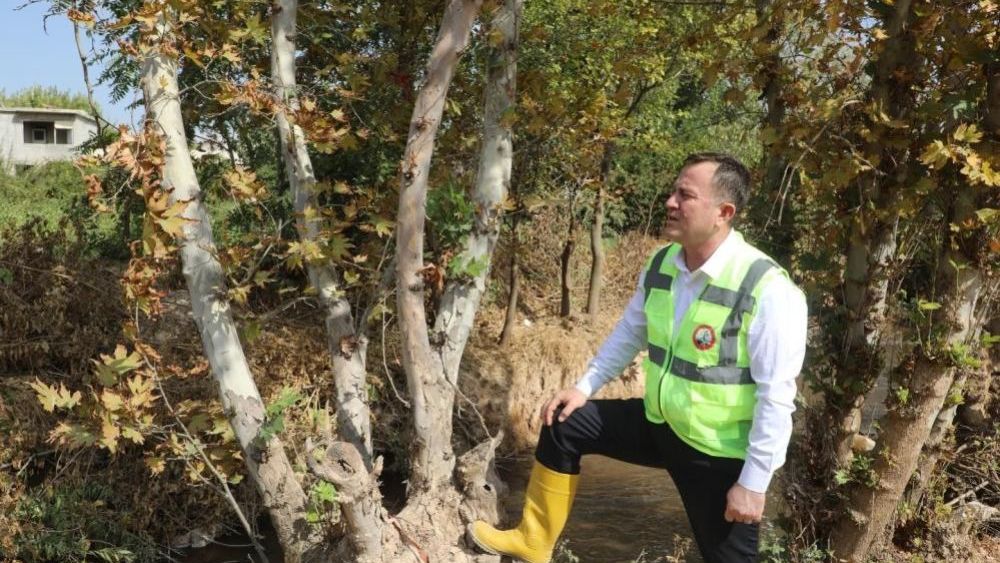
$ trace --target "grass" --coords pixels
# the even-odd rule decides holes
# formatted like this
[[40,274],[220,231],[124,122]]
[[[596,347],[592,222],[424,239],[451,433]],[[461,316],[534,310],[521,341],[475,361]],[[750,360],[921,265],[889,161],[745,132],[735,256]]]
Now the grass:
[[118,257],[126,252],[125,241],[120,240],[121,229],[119,219],[112,214],[97,214],[90,209],[87,202],[85,186],[80,172],[70,161],[56,161],[33,167],[16,176],[0,172],[0,243],[3,243],[3,234],[31,221],[40,220],[44,230],[51,232],[63,230],[68,241],[74,241],[80,236],[85,237],[90,254],[98,256]]

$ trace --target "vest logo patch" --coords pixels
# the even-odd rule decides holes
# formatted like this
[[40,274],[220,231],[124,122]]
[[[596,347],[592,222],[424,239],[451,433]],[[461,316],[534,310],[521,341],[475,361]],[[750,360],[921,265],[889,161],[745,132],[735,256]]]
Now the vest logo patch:
[[695,328],[692,337],[692,342],[697,349],[704,351],[711,349],[716,344],[716,335],[714,329],[709,325],[702,324]]

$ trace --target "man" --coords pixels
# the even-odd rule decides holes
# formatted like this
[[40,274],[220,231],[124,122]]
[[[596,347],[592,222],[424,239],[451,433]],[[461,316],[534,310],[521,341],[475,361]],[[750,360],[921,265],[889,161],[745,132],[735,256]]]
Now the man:
[[[750,175],[737,159],[720,153],[700,153],[687,157],[668,200],[665,234],[673,243],[655,252],[640,277],[639,285],[623,316],[575,387],[558,392],[541,408],[544,422],[519,526],[502,532],[479,520],[469,527],[470,538],[482,549],[532,563],[547,563],[569,513],[578,481],[582,454],[600,454],[632,463],[667,469],[679,490],[703,558],[710,563],[756,561],[759,524],[764,510],[766,490],[776,469],[782,465],[791,433],[797,377],[804,357],[807,311],[804,297],[785,272],[732,228],[733,221],[748,199]],[[587,400],[602,385],[618,375],[643,347],[649,351],[645,362],[645,397],[641,400]]]

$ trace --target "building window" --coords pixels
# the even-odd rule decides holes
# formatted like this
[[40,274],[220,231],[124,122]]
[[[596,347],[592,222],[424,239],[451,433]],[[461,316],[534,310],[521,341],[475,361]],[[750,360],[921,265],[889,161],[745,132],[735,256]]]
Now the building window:
[[70,144],[70,129],[56,129],[56,143],[65,145]]
[[23,123],[24,135],[24,143],[29,144],[47,144],[56,142],[56,135],[54,126],[54,122],[38,121],[26,121]]

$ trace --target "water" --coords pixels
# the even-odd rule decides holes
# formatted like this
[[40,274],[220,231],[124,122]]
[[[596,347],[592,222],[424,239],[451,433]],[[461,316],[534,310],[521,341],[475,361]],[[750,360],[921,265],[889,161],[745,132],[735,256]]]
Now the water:
[[[184,555],[176,558],[177,563],[250,563],[259,561],[256,550],[247,541],[246,536],[221,537],[216,543],[211,543],[205,547],[201,548],[186,550]],[[264,536],[261,542],[270,563],[283,563],[280,544],[268,525],[261,530]]]
[[[591,455],[583,457],[580,482],[575,503],[562,538],[567,541],[567,546],[582,563],[632,563],[645,548],[646,560],[651,561],[674,552],[676,534],[689,539],[693,536],[677,490],[665,470],[648,468],[624,463],[600,456]],[[508,508],[508,521],[517,521],[520,515],[526,481],[532,461],[530,457],[518,460],[514,475],[505,475],[512,492]],[[684,561],[693,563],[702,561],[693,543]]]
[[[582,563],[632,563],[644,549],[647,562],[674,553],[676,534],[691,539],[692,533],[678,493],[666,471],[625,464],[600,456],[585,456],[582,461],[581,478],[575,504],[563,535],[568,547]],[[501,473],[512,491],[507,501],[507,521],[515,522],[519,519],[527,480],[531,468],[532,457],[522,457],[501,464]],[[215,545],[190,552],[179,560],[185,563],[214,563],[231,562],[256,560],[255,552],[247,547],[227,547]],[[281,562],[280,549],[271,533],[265,543],[271,563]],[[694,563],[703,561],[692,544],[684,562]]]

